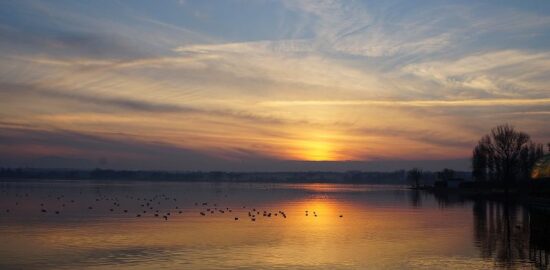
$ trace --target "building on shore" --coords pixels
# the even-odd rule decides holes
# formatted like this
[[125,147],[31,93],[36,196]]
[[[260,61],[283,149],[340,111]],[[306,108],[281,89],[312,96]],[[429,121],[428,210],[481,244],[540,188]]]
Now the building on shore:
[[550,179],[550,154],[547,154],[537,161],[534,166],[531,173],[531,178],[534,179]]

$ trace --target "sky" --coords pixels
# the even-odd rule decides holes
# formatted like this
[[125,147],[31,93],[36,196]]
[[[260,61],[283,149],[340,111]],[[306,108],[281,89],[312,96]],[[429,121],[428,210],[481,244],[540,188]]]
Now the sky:
[[472,150],[479,138],[496,125],[508,123],[529,134],[535,142],[550,143],[550,1],[545,1],[245,1],[47,1],[0,1],[0,167],[110,168],[119,169],[268,171],[295,170],[361,170],[384,171],[414,167],[436,170],[445,167],[467,171]]

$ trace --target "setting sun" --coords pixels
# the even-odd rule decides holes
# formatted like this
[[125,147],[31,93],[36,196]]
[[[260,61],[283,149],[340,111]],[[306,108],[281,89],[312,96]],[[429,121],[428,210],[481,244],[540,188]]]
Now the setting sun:
[[315,131],[310,131],[299,137],[306,138],[292,141],[286,146],[289,157],[294,160],[315,161],[332,161],[341,160],[344,158],[337,154],[341,147],[335,139],[335,136]]
[[303,148],[303,156],[305,160],[318,161],[323,161],[334,160],[334,157],[332,153],[332,145],[325,141],[312,141],[310,142],[305,142],[302,144]]

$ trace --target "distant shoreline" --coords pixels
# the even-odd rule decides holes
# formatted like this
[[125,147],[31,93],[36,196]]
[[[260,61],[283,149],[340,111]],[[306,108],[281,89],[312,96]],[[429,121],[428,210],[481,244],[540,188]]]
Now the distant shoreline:
[[474,200],[478,199],[500,201],[514,201],[526,203],[533,207],[545,210],[546,211],[550,211],[550,183],[545,181],[532,181],[526,186],[518,185],[512,187],[507,191],[500,185],[491,185],[480,187],[442,188],[427,187],[411,188],[413,190],[423,191],[432,194],[437,197],[441,197],[458,196],[469,199]]
[[176,172],[154,171],[131,171],[98,169],[92,170],[46,169],[20,168],[22,169],[0,169],[0,181],[7,179],[30,179],[35,180],[48,179],[71,180],[102,180],[113,181],[117,180],[124,181],[140,180],[151,181],[192,182],[262,182],[285,183],[351,183],[407,185],[404,170],[392,172],[363,172],[359,171],[341,172],[231,172],[214,171],[208,172]]
[[210,180],[206,179],[196,180],[178,180],[156,179],[125,179],[117,178],[113,179],[105,178],[22,178],[0,177],[0,183],[34,182],[60,181],[75,182],[87,181],[108,183],[137,182],[166,183],[225,183],[232,184],[230,183],[255,184],[253,183],[262,184],[335,184],[358,185],[373,185],[396,186],[400,186],[404,188],[408,188],[408,185],[399,183],[386,183],[362,181],[357,182],[332,180],[328,179],[324,180],[284,180],[260,179],[231,181],[229,180]]

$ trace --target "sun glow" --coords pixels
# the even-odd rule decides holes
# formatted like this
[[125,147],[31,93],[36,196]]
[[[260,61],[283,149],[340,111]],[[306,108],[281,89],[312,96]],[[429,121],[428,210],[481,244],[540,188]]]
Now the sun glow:
[[326,138],[311,138],[313,139],[295,141],[290,149],[290,155],[294,158],[301,160],[314,161],[324,161],[339,160],[335,152],[335,144]]
[[310,141],[312,142],[307,142],[303,145],[304,149],[304,157],[308,160],[316,161],[320,161],[333,160],[334,158],[333,154],[332,153],[332,145],[329,143],[325,141]]

